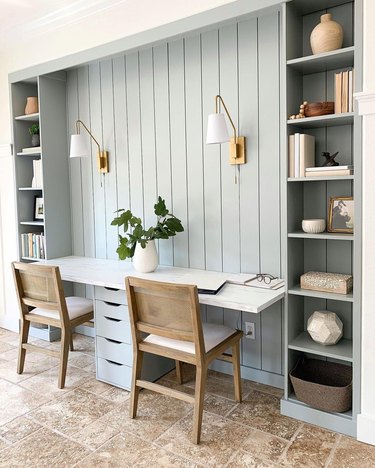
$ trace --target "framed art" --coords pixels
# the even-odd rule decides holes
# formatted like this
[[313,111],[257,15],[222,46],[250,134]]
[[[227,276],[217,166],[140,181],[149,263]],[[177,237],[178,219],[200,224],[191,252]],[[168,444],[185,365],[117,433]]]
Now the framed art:
[[35,196],[34,201],[34,221],[43,221],[44,219],[44,204],[43,197],[37,196]]
[[331,197],[330,200],[329,207],[328,224],[327,228],[328,232],[345,233],[354,233],[354,201],[353,197]]

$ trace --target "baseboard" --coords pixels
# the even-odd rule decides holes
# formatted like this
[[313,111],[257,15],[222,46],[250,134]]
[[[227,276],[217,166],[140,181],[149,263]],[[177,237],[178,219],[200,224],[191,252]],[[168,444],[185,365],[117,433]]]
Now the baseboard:
[[95,329],[96,328],[83,325],[78,325],[80,326],[75,327],[74,332],[77,333],[87,336],[91,337],[95,337]]
[[357,415],[357,439],[362,442],[373,445],[375,445],[375,417],[370,416],[362,414]]

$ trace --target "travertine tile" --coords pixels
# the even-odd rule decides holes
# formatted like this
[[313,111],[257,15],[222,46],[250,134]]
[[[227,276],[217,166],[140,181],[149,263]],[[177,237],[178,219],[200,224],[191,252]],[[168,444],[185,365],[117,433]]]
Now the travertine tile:
[[38,374],[19,383],[21,386],[37,392],[42,388],[44,394],[48,395],[50,399],[58,397],[78,387],[87,381],[92,379],[92,374],[87,372],[82,369],[73,366],[69,366],[69,361],[68,363],[65,386],[64,389],[58,389],[58,373],[59,367],[56,366],[44,372]]
[[301,429],[292,442],[285,455],[282,465],[287,466],[312,468],[319,467],[324,467],[333,448],[337,441],[339,436],[335,433],[315,426],[307,425],[303,425]]
[[21,387],[13,383],[0,379],[0,426],[9,422],[15,418],[47,402],[49,397],[32,392]]
[[10,444],[8,444],[4,441],[0,439],[0,451],[10,446],[8,445]]
[[188,468],[196,466],[193,462],[190,462],[174,454],[168,452],[153,444],[150,444],[130,433],[125,432],[115,437],[101,447],[90,456],[83,460],[78,466],[83,467],[109,467],[118,468],[140,466],[149,467],[153,466],[164,467],[175,467]]
[[61,397],[51,401],[35,410],[30,413],[30,417],[39,422],[66,435],[70,435],[80,430],[114,409],[115,405],[110,402],[85,391],[80,389],[77,389]]
[[8,351],[12,350],[16,350],[17,348],[14,346],[8,343],[1,341],[0,342],[0,358],[4,359],[2,355]]
[[103,398],[107,399],[115,403],[122,403],[126,401],[130,398],[130,392],[127,391],[123,389],[114,387],[113,386],[109,386],[109,388],[103,392],[100,396]]
[[86,369],[90,366],[95,365],[95,357],[91,355],[85,354],[78,352],[74,351],[69,353],[69,365],[73,365],[76,367],[83,368],[81,369]]
[[328,466],[331,468],[373,468],[375,465],[375,446],[365,444],[343,435],[340,441],[334,452],[331,462]]
[[243,450],[239,450],[232,458],[230,462],[226,466],[226,468],[237,468],[241,467],[254,468],[278,468],[279,465],[273,462],[261,459],[257,456],[250,453],[244,452]]
[[0,358],[0,377],[10,381],[16,383],[23,381],[32,377],[42,372],[52,368],[56,364],[48,357],[43,356],[36,360],[31,360],[27,359],[28,355],[26,357],[23,374],[17,374],[17,368],[16,361],[6,361]]
[[[74,351],[69,355],[72,356],[76,352],[92,355],[96,354],[95,353],[95,345],[94,338],[80,334],[74,333],[73,336],[73,341]],[[61,346],[61,341],[59,340],[48,344],[48,348],[59,350]]]
[[20,442],[12,446],[0,451],[0,467],[26,467],[30,466],[37,467],[50,467],[54,466],[65,467],[70,467],[89,454],[90,450],[77,443],[63,437],[46,428],[42,428]]
[[290,440],[300,425],[299,421],[280,415],[279,406],[280,406],[279,399],[275,396],[260,392],[255,391],[251,391],[241,404],[237,406],[228,416],[228,418],[241,423],[274,435]]
[[0,436],[10,443],[14,443],[19,441],[23,439],[41,428],[40,424],[24,416],[21,416],[8,423],[0,426]]
[[209,394],[205,397],[204,406],[204,410],[208,412],[216,414],[220,416],[225,416],[228,412],[232,410],[239,404],[234,401],[224,398],[220,397],[216,395]]
[[243,442],[241,446],[242,450],[248,453],[267,461],[272,462],[277,462],[284,450],[288,444],[288,442],[278,437],[259,431],[255,429],[251,429],[249,437]]
[[193,408],[189,404],[179,400],[154,393],[155,392],[145,392],[140,392],[137,415],[135,419],[129,418],[129,401],[119,405],[115,410],[105,416],[102,420],[118,430],[125,430],[141,436],[146,439],[152,441],[154,440],[177,421],[188,413]]
[[107,391],[107,390],[117,388],[110,385],[100,381],[95,378],[91,378],[91,379],[85,382],[81,385],[78,387],[96,395],[100,395]]
[[86,426],[82,429],[70,436],[75,440],[79,441],[79,443],[92,449],[96,449],[118,434],[118,431],[107,424],[100,419],[96,419],[94,422]]
[[227,463],[235,452],[250,435],[250,429],[245,426],[237,424],[214,414],[204,412],[203,416],[201,440],[200,445],[193,444],[191,440],[192,434],[192,413],[189,414],[175,424],[157,439],[156,443],[169,451],[173,453],[177,453],[185,458],[189,459],[206,466],[221,466]]

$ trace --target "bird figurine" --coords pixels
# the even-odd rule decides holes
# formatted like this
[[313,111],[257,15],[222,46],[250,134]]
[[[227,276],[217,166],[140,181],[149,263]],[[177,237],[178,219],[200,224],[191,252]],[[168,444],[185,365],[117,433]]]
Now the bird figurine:
[[339,165],[339,163],[335,161],[335,157],[337,156],[339,152],[337,152],[331,155],[329,152],[322,152],[322,156],[326,158],[326,160],[323,164],[322,167],[337,166]]

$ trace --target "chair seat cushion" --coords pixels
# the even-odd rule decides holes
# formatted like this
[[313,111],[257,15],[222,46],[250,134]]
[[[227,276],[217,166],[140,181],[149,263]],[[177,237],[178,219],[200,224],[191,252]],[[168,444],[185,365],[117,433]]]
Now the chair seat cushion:
[[[66,303],[68,311],[69,318],[72,320],[93,311],[93,301],[86,298],[78,297],[72,296],[74,297],[66,297]],[[59,313],[54,310],[49,310],[36,308],[29,312],[32,315],[38,315],[58,319],[60,319]]]
[[[208,352],[227,338],[236,333],[236,330],[225,326],[213,324],[202,324],[205,346],[205,351]],[[162,346],[189,353],[195,354],[195,348],[194,343],[186,341],[172,339],[151,334],[144,339],[144,342]]]

